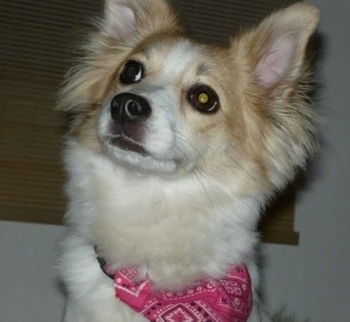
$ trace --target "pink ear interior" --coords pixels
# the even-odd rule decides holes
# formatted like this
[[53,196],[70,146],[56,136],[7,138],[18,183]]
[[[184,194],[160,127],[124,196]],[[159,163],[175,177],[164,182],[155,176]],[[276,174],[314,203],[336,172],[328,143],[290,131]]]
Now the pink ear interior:
[[278,83],[286,77],[294,64],[298,47],[298,43],[296,39],[295,35],[285,35],[276,38],[272,42],[267,49],[267,51],[262,57],[258,65],[256,70],[257,74],[260,84],[264,87],[271,87]]
[[105,22],[109,32],[113,35],[120,37],[126,37],[132,34],[136,29],[136,20],[134,11],[129,7],[125,5],[114,3],[110,9],[106,11]]

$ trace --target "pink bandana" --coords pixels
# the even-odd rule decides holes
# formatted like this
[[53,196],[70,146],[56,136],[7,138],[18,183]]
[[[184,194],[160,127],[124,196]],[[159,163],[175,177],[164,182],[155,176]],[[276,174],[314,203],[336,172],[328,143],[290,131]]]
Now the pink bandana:
[[234,265],[225,277],[219,280],[207,279],[201,281],[192,287],[187,288],[179,292],[161,292],[152,290],[152,282],[148,279],[138,282],[134,282],[135,277],[138,273],[138,269],[122,270],[114,274],[114,282],[116,297],[120,300],[152,322],[246,322],[249,317],[252,306],[252,291],[250,278],[246,266],[242,265]]

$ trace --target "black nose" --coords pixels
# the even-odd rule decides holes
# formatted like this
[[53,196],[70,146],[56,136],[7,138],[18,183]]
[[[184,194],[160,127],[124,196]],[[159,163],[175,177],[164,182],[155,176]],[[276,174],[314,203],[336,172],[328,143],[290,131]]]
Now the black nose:
[[144,98],[138,95],[133,94],[129,93],[123,93],[116,96],[112,99],[111,106],[111,113],[112,117],[115,121],[122,122],[138,122],[142,121],[146,119],[150,116],[151,112],[151,108],[149,102]]

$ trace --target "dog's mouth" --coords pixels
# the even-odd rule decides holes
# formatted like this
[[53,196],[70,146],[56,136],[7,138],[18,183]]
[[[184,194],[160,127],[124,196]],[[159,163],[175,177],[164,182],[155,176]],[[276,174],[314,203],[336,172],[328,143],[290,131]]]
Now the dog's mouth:
[[148,173],[157,173],[170,174],[175,172],[182,163],[181,160],[158,157],[148,150],[143,143],[138,141],[122,132],[116,134],[112,132],[108,135],[102,136],[101,139],[106,152],[112,159],[123,166],[134,169],[139,173],[143,172]]
[[144,147],[138,142],[123,133],[119,133],[121,134],[114,135],[110,137],[107,139],[108,143],[119,148],[123,150],[128,151],[134,152],[144,156],[148,156],[148,153]]

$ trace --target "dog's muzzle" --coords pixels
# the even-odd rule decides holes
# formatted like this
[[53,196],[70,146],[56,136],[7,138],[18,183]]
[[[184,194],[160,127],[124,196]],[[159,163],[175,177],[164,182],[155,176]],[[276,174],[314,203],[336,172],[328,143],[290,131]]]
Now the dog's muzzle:
[[130,93],[123,93],[114,97],[111,102],[110,109],[111,117],[112,121],[110,129],[111,139],[108,139],[110,143],[124,150],[131,151],[144,155],[147,154],[144,146],[145,124],[152,112],[150,104],[144,97]]

